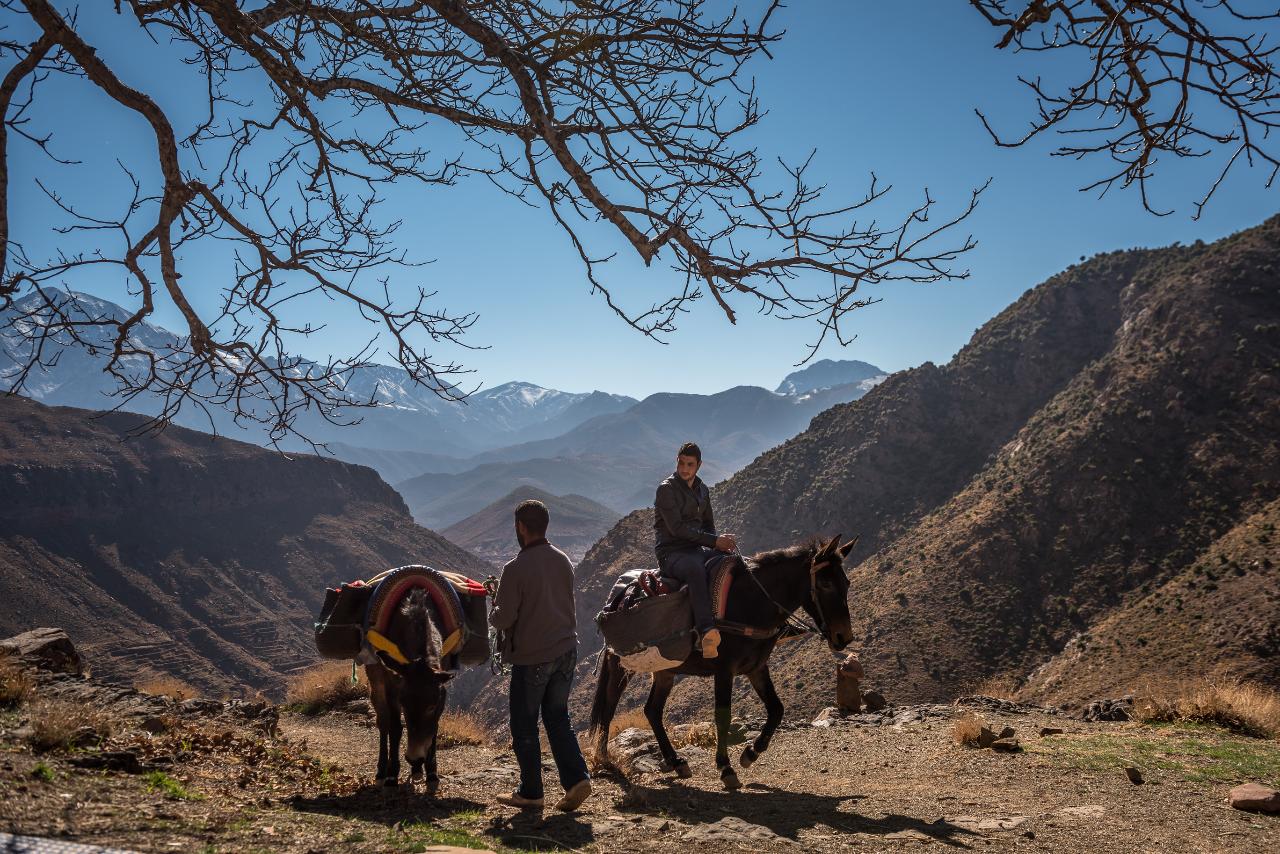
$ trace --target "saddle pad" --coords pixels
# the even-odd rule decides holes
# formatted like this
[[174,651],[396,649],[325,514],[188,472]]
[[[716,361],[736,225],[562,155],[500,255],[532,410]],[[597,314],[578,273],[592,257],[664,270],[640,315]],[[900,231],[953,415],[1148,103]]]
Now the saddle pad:
[[365,618],[366,632],[372,631],[383,637],[393,615],[408,593],[417,589],[425,590],[431,598],[442,639],[440,654],[442,661],[457,651],[463,641],[465,622],[461,602],[453,583],[442,573],[428,566],[409,565],[382,572],[368,583],[378,585],[370,599]]
[[714,615],[717,620],[725,620],[730,588],[733,578],[733,569],[742,559],[738,554],[728,554],[721,559],[715,569],[709,581],[710,594]]

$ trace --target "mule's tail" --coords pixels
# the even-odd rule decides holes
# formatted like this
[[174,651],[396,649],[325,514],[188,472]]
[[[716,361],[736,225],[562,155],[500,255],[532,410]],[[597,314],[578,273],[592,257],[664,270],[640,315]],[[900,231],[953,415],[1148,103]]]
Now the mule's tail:
[[622,694],[630,678],[630,673],[621,666],[619,657],[606,647],[600,652],[600,663],[597,670],[597,683],[590,713],[589,728],[589,738],[596,746],[597,753],[601,759],[607,754],[608,730]]

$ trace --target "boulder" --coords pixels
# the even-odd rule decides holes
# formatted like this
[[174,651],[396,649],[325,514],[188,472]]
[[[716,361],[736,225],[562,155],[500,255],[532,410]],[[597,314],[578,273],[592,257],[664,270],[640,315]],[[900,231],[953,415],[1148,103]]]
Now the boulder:
[[1126,721],[1130,720],[1133,703],[1133,698],[1128,696],[1118,699],[1104,699],[1091,702],[1086,708],[1082,716],[1084,721],[1095,722],[1105,722]]
[[1280,813],[1280,792],[1272,788],[1255,783],[1248,783],[1236,787],[1230,790],[1228,797],[1229,804],[1235,809],[1254,812]]
[[1016,738],[1003,738],[995,740],[991,743],[990,748],[994,751],[1001,752],[1016,753],[1022,751],[1019,742]]
[[1040,737],[1046,737],[1063,734],[1064,730],[1060,728],[1048,727],[1042,727],[1039,732]]
[[862,704],[861,683],[864,676],[864,670],[855,653],[851,653],[836,667],[836,696],[837,708],[846,713],[857,713],[861,711]]
[[62,629],[45,627],[35,629],[0,641],[0,654],[16,657],[22,661],[40,669],[80,676],[83,672],[81,659],[66,633]]

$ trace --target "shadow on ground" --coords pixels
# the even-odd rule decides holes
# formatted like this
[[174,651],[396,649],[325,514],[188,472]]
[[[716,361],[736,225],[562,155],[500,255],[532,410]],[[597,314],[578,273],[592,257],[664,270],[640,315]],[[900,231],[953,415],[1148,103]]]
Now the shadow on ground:
[[299,812],[317,813],[348,818],[356,818],[391,825],[407,821],[425,821],[448,817],[461,812],[473,812],[483,810],[486,805],[464,798],[432,798],[408,785],[391,788],[378,785],[370,785],[348,795],[322,795],[314,797],[295,796],[287,801],[288,805]]
[[967,847],[964,837],[981,838],[980,834],[942,819],[928,821],[910,816],[893,814],[878,818],[862,816],[844,806],[855,804],[864,797],[856,794],[829,796],[783,790],[762,783],[751,783],[736,792],[710,792],[671,780],[652,788],[633,783],[619,808],[626,811],[660,815],[691,825],[714,823],[728,815],[764,827],[781,837],[797,840],[801,831],[824,827],[841,834],[865,834],[879,836],[912,831],[925,835],[939,842],[959,847]]

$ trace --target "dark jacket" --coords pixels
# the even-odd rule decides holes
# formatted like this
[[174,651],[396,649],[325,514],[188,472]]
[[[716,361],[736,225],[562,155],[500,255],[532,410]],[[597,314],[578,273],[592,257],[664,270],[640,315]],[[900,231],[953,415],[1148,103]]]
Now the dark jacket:
[[490,614],[490,624],[505,634],[509,645],[504,651],[507,663],[529,665],[546,663],[575,648],[577,644],[573,564],[562,551],[542,539],[529,544],[504,567],[494,608]]
[[659,561],[673,552],[704,546],[714,548],[717,537],[708,489],[700,478],[695,477],[692,488],[674,473],[658,485],[655,498],[655,548]]

